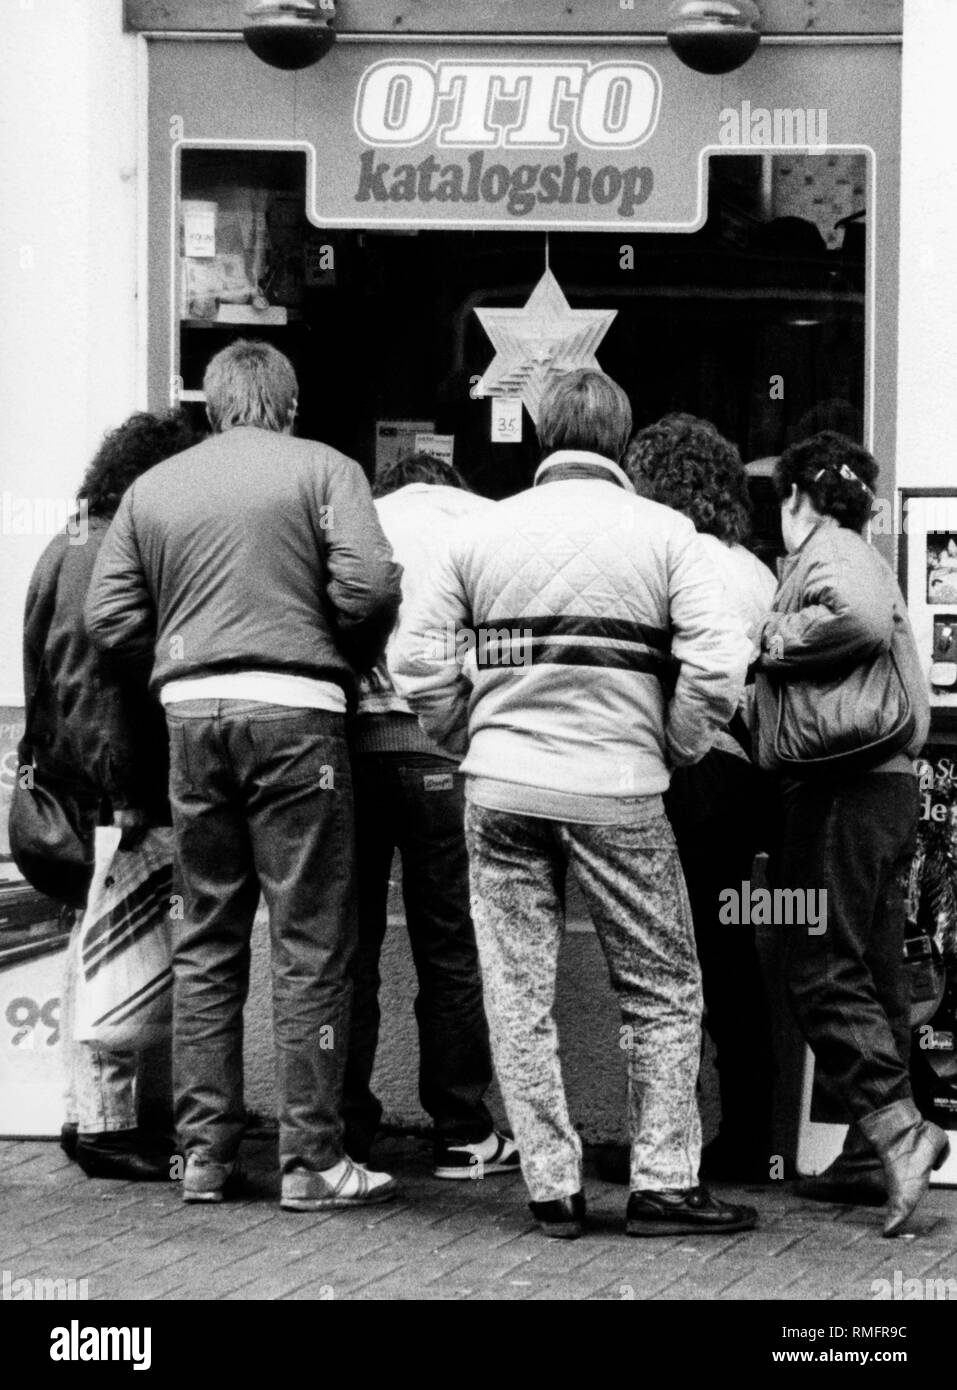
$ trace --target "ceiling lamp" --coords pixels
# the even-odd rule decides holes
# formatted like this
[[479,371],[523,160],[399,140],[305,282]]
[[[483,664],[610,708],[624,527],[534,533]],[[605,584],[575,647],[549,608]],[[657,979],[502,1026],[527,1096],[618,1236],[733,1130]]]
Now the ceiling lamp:
[[685,65],[699,72],[714,75],[728,73],[742,66],[756,52],[761,36],[761,13],[754,0],[676,0],[669,11],[667,37],[672,50]]
[[300,70],[316,64],[331,48],[337,36],[330,23],[335,16],[335,0],[261,0],[246,11],[247,21],[242,33],[246,43],[257,57],[272,67],[284,70]]

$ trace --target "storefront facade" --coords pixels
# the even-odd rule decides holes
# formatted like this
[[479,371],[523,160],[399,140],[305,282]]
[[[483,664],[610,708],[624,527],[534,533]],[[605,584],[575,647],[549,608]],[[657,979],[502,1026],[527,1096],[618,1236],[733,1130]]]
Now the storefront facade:
[[[303,431],[350,451],[371,474],[395,424],[440,436],[476,489],[500,497],[526,486],[536,457],[532,420],[483,395],[497,349],[476,310],[521,309],[549,269],[571,308],[602,310],[612,318],[593,352],[630,393],[638,425],[676,408],[712,417],[754,467],[759,503],[762,463],[818,421],[855,434],[877,455],[890,522],[873,539],[894,560],[900,489],[955,483],[945,446],[946,409],[925,373],[957,361],[957,265],[944,218],[950,174],[927,148],[934,102],[949,90],[937,49],[957,32],[943,0],[764,0],[761,47],[742,68],[720,77],[690,71],[667,46],[665,3],[459,3],[340,0],[335,47],[315,66],[294,74],[266,67],[242,43],[243,0],[127,0],[99,67],[91,56],[91,89],[123,69],[124,94],[107,141],[133,142],[136,216],[123,224],[122,274],[135,287],[110,348],[128,379],[86,432],[84,446],[129,409],[181,403],[201,418],[204,362],[233,336],[264,336],[290,353],[301,375]],[[584,921],[571,923],[558,1014],[575,1043],[566,1050],[570,1094],[588,1138],[612,1138],[622,1130],[623,1058],[598,946]],[[386,1022],[379,1081],[391,1119],[417,1121],[411,966],[399,939],[383,969]],[[271,1110],[271,1070],[264,965],[257,956],[249,1025],[249,1102]],[[182,202],[217,205],[214,245],[188,256]],[[247,293],[263,252],[262,231],[272,251],[267,303],[257,309]],[[18,705],[17,634],[6,626],[4,699]],[[25,540],[7,578],[24,590],[39,538]],[[57,492],[75,484],[84,460],[75,453],[58,464]],[[10,486],[27,496],[37,486],[23,469]],[[793,1093],[782,1100],[782,1150],[793,1105]],[[110,188],[103,206],[112,218],[118,193]]]

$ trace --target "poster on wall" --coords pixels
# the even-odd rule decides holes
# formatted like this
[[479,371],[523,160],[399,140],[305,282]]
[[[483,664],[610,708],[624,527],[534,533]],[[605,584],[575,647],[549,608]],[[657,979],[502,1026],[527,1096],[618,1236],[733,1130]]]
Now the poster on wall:
[[[917,849],[908,869],[905,887],[907,917],[904,961],[910,989],[912,1038],[910,1068],[915,1100],[924,1116],[945,1129],[957,1131],[957,744],[930,742],[915,763],[920,789],[920,814]],[[797,1166],[803,1174],[819,1173],[839,1154],[850,1115],[817,1072],[810,1050],[806,1055]],[[957,1142],[948,1160],[930,1179],[935,1185],[957,1185]]]
[[900,495],[901,538],[899,550],[899,575],[930,691],[933,729],[957,728],[957,489],[903,489]]

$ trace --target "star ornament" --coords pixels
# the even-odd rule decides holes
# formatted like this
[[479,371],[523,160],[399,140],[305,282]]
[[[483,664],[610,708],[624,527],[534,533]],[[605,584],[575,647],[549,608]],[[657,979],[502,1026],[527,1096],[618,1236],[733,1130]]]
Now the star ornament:
[[547,269],[523,308],[492,308],[474,310],[497,354],[473,390],[480,397],[519,396],[537,426],[542,397],[554,376],[579,368],[600,369],[595,353],[618,311],[572,309],[553,273]]

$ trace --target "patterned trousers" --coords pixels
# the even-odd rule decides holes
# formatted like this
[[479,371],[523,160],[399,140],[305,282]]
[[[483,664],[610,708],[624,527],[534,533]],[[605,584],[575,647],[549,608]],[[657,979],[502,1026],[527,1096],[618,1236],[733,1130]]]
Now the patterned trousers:
[[695,1094],[700,1056],[702,1002],[700,974],[686,889],[670,824],[656,799],[647,820],[601,826],[560,822],[468,805],[466,818],[472,910],[483,975],[484,998],[497,1074],[511,1125],[521,1153],[522,1171],[532,1200],[544,1201],[581,1190],[582,1143],[570,1119],[564,1087],[553,1011],[559,948],[564,926],[564,879],[570,866],[587,903],[621,1009],[623,1028],[607,1045],[627,1051],[632,1190],[685,1190],[697,1184],[702,1132]]

